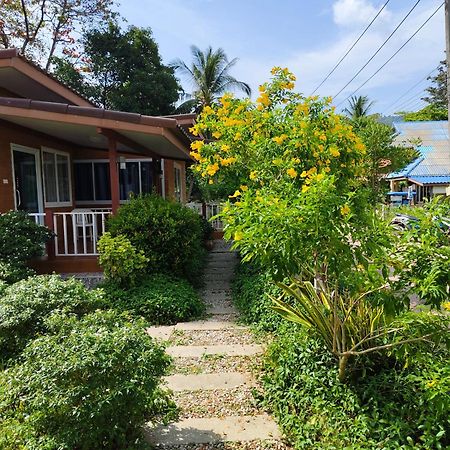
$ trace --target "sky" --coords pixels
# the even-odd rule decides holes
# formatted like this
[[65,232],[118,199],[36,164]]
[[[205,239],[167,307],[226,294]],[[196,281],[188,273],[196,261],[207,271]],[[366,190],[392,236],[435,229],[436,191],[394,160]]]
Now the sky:
[[[191,60],[190,48],[192,44],[204,50],[209,46],[224,49],[229,59],[238,58],[238,62],[231,72],[237,79],[249,83],[255,96],[259,85],[270,78],[270,69],[274,66],[288,67],[297,77],[296,91],[309,96],[357,38],[387,0],[122,0],[119,10],[131,26],[151,27],[163,60],[166,64],[180,57],[188,64]],[[416,110],[425,104],[420,99],[429,83],[425,78],[445,57],[444,6],[438,12],[389,64],[359,91],[356,95],[366,95],[375,102],[372,111],[387,114],[400,110]],[[316,93],[322,96],[335,96],[367,61],[404,17],[417,0],[391,0],[366,34],[338,68]],[[443,0],[420,0],[418,5],[388,43],[361,73],[334,101],[339,110],[347,105],[347,97],[364,82],[404,43],[441,4]],[[192,87],[181,77],[184,89],[189,93]]]

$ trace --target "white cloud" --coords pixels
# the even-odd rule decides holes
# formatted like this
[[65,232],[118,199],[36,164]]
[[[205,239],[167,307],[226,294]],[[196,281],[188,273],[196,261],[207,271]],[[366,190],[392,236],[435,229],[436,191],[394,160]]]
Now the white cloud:
[[[367,23],[375,16],[379,9],[374,7],[370,1],[364,0],[337,0],[333,5],[333,18],[335,23],[340,26],[353,26]],[[390,16],[386,8],[380,13],[379,19],[386,19]]]

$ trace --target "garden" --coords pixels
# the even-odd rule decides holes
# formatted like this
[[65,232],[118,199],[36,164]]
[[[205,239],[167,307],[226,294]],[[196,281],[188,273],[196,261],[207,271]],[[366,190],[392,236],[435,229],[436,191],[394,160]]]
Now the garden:
[[70,278],[65,280],[58,275],[35,275],[25,264],[31,258],[41,255],[46,241],[53,236],[47,229],[36,224],[23,212],[13,211],[0,216],[0,449],[132,449],[147,448],[142,435],[144,423],[166,422],[177,416],[177,408],[160,378],[170,370],[171,361],[162,344],[151,339],[145,329],[150,325],[175,323],[201,317],[206,309],[195,289],[200,285],[205,256],[204,242],[211,229],[198,214],[179,204],[151,195],[135,198],[121,208],[107,223],[108,232],[99,240],[100,261],[106,278],[97,288],[88,291],[80,281]]
[[[265,358],[262,374],[266,406],[275,416],[289,442],[297,449],[444,449],[450,447],[450,322],[448,312],[450,305],[450,244],[448,230],[441,219],[450,215],[449,198],[436,198],[413,210],[418,220],[410,228],[400,232],[390,226],[391,213],[379,202],[383,197],[383,161],[387,153],[400,168],[414,157],[414,149],[394,146],[395,132],[371,118],[350,119],[336,113],[329,98],[306,97],[294,92],[295,78],[287,69],[274,68],[269,82],[262,85],[256,102],[225,94],[217,105],[206,106],[191,131],[199,139],[192,144],[192,156],[199,163],[193,168],[203,190],[211,186],[232,186],[220,219],[225,223],[225,238],[232,240],[242,259],[234,283],[234,299],[245,321],[273,338]],[[420,298],[419,305],[411,302],[411,298]]]

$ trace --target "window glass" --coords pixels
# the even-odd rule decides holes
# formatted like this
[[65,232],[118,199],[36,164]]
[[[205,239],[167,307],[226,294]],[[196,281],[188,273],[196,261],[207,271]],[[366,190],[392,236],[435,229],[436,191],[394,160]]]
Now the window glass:
[[94,200],[93,173],[92,162],[86,163],[75,163],[74,167],[75,179],[75,197],[77,201],[90,201]]
[[139,182],[139,162],[126,162],[126,169],[119,169],[120,196],[120,200],[128,200],[130,193],[135,193],[133,194],[139,195],[140,191]]
[[94,166],[95,201],[105,200],[111,200],[110,179],[109,168],[109,164],[105,162],[106,163],[95,163]]
[[151,193],[153,190],[153,167],[152,162],[142,162],[140,163],[141,167],[141,183],[142,193]]
[[69,158],[65,155],[56,154],[57,170],[57,181],[59,198],[58,201],[61,202],[70,202],[70,190],[69,167]]
[[53,153],[43,152],[44,177],[45,193],[45,201],[50,203],[51,202],[58,202],[57,193],[57,181],[56,177],[55,154]]

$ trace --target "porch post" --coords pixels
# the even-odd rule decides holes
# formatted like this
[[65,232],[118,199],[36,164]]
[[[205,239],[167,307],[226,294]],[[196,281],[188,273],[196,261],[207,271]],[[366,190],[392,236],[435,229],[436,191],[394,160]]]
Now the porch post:
[[[51,231],[55,232],[54,225],[54,216],[53,211],[49,210],[45,210],[44,222],[45,226],[51,230]],[[48,259],[53,259],[55,256],[55,239],[58,239],[58,236],[56,236],[50,240],[46,243],[46,250]]]
[[116,213],[120,203],[119,188],[119,177],[117,165],[117,142],[113,137],[108,137],[109,168],[110,176],[110,183],[112,206],[112,213],[115,214]]

